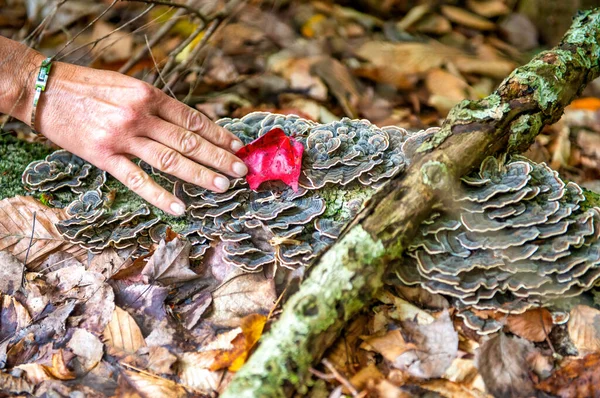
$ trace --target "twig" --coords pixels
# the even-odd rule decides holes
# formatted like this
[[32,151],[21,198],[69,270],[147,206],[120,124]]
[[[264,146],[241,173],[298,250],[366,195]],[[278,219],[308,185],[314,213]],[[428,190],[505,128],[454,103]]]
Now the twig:
[[344,376],[333,366],[329,360],[323,358],[322,362],[328,369],[330,371],[337,381],[341,383],[353,396],[357,396],[359,393],[349,380]]
[[[185,13],[185,9],[178,9],[174,15],[162,26],[150,40],[150,47],[154,47],[175,25],[178,21],[179,17],[183,16]],[[148,50],[147,47],[142,47],[135,55],[128,60],[126,64],[122,66],[119,70],[119,72],[125,74],[129,72],[133,66],[137,64],[147,53]]]
[[[166,83],[162,75],[162,73],[153,55],[147,35],[144,35],[145,41],[148,48],[148,52],[152,60],[156,70],[159,77],[163,83],[163,84],[167,84]],[[176,98],[175,94],[169,88],[169,94],[174,98]]]
[[46,16],[40,23],[26,38],[22,40],[22,42],[31,46],[35,36],[41,37],[47,25],[49,25],[55,16],[58,10],[67,0],[60,0],[56,5],[53,11]]
[[21,287],[25,286],[26,277],[25,279],[25,271],[31,247],[32,247],[34,234],[35,233],[36,219],[37,212],[35,210],[33,213],[32,229],[25,257],[23,264],[23,272],[22,276]]
[[94,47],[101,41],[105,39],[114,33],[121,30],[132,23],[141,18],[146,14],[152,9],[154,8],[154,5],[151,5],[138,15],[100,38],[87,43],[83,44],[76,48],[70,51],[62,56],[55,59],[57,61],[61,60],[75,52],[80,50],[88,46]]
[[181,9],[186,11],[190,14],[192,14],[201,20],[205,25],[207,22],[207,17],[202,14],[198,9],[190,5],[191,1],[184,4],[180,4],[165,0],[122,0],[120,1],[132,2],[136,2],[154,5],[160,5],[172,7]]
[[[207,28],[202,39],[194,49],[186,60],[175,67],[172,71],[168,71],[168,74],[164,75],[168,78],[168,83],[162,90],[165,91],[176,83],[179,79],[182,73],[187,70],[200,54],[204,46],[217,30],[223,21],[231,14],[233,10],[241,4],[243,0],[232,0],[222,12],[215,16],[215,18]],[[165,69],[163,69],[163,74],[165,73]]]
[[109,11],[114,7],[118,0],[113,0],[113,2],[95,18],[87,25],[66,42],[63,47],[52,57],[58,60],[63,51],[75,41],[78,37],[95,23],[99,20]]
[[[204,31],[206,25],[198,26],[192,34],[177,46],[174,50],[169,53],[168,59],[163,69],[159,74],[164,86],[168,85],[167,84],[163,77],[164,73],[168,73],[172,68],[176,61],[176,57],[194,40],[198,37],[198,35]],[[154,85],[158,87],[159,81],[158,79],[154,81]]]
[[180,77],[182,72],[186,70],[196,59],[202,51],[204,46],[208,41],[217,29],[223,20],[219,18],[211,22],[201,40],[191,53],[189,57],[185,61],[174,67],[172,71],[168,72],[167,78],[169,77],[168,83],[164,86],[162,90],[166,92],[168,90],[178,81]]

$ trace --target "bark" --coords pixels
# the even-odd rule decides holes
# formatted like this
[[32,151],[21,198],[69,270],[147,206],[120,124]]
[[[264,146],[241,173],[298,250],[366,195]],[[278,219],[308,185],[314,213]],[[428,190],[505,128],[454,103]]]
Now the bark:
[[485,157],[503,152],[517,152],[527,148],[544,125],[557,122],[565,108],[600,71],[600,9],[579,13],[559,45],[551,50],[541,53],[527,64],[517,69],[487,98],[477,101],[464,101],[451,110],[439,133],[419,148],[417,159],[405,173],[393,180],[371,200],[370,204],[332,248],[314,264],[299,291],[286,303],[282,314],[245,365],[235,376],[222,397],[277,397],[306,392],[310,366],[319,360],[328,346],[336,339],[345,323],[359,312],[382,284],[381,278],[390,259],[399,258],[421,222],[429,215],[433,205],[437,203],[458,184],[460,178],[478,166]]

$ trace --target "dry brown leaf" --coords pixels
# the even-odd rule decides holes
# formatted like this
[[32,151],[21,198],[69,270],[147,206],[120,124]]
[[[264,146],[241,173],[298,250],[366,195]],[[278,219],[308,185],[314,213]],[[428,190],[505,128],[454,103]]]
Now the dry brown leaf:
[[20,261],[13,255],[7,251],[0,251],[0,293],[5,294],[12,295],[21,287],[24,269],[22,262]]
[[103,334],[103,339],[110,352],[111,349],[128,354],[133,354],[140,348],[146,346],[145,340],[139,327],[135,321],[128,312],[118,307],[115,307],[111,320],[106,327]]
[[461,51],[443,45],[432,43],[393,43],[381,41],[369,41],[360,46],[354,53],[370,64],[388,71],[387,75],[391,77],[387,82],[391,83],[397,79],[399,80],[406,79],[408,75],[422,74],[434,68],[440,67],[444,63],[448,57],[454,56]]
[[390,362],[394,362],[398,357],[407,351],[417,349],[416,345],[412,343],[407,343],[399,329],[388,331],[384,336],[366,336],[362,337],[364,341],[360,347],[367,350],[377,352]]
[[446,370],[457,356],[458,348],[458,334],[455,330],[451,319],[447,310],[444,310],[433,323],[423,325],[410,321],[406,321],[402,323],[403,329],[407,340],[417,347],[413,350],[408,350],[400,355],[393,361],[392,365],[401,370],[405,370],[413,376],[421,378],[431,378],[440,377]]
[[427,89],[431,95],[427,104],[436,108],[440,115],[446,115],[452,107],[461,101],[469,97],[468,92],[470,88],[465,80],[455,75],[441,69],[435,68],[428,72],[425,80]]
[[87,271],[83,265],[79,264],[63,268],[47,274],[46,282],[56,288],[52,293],[53,297],[53,302],[61,302],[69,298],[73,299],[78,305],[78,313],[79,327],[99,335],[103,332],[106,326],[112,317],[114,309],[114,293],[112,288],[106,283],[106,279],[98,273]]
[[61,380],[71,380],[76,378],[76,374],[69,369],[64,357],[64,353],[63,348],[52,354],[52,366],[46,366],[45,368],[48,374],[49,374],[56,379]]
[[6,295],[1,295],[1,301],[2,305],[0,315],[0,340],[5,340],[10,337],[11,337],[18,331],[30,325],[32,320],[30,315],[26,308],[18,301],[14,297]]
[[1,371],[0,376],[0,391],[1,391],[9,396],[14,396],[22,394],[32,394],[34,390],[34,386],[32,385],[24,379],[19,377],[15,377]]
[[328,91],[326,86],[321,79],[310,72],[312,65],[322,58],[320,57],[295,58],[285,51],[280,52],[269,59],[269,70],[282,76],[288,80],[291,88],[297,90],[306,90],[308,97],[316,100],[323,101],[327,100]]
[[506,4],[504,0],[467,0],[467,5],[471,10],[480,15],[487,18],[491,18],[506,14],[510,12],[509,8]]
[[33,385],[37,385],[46,380],[52,380],[52,378],[47,372],[45,366],[35,363],[28,363],[26,364],[22,364],[15,367],[17,369],[19,369],[25,372],[27,378]]
[[396,23],[396,27],[400,30],[408,30],[412,26],[419,21],[428,14],[431,10],[431,6],[428,4],[421,4],[410,8],[410,9],[406,14],[400,21]]
[[452,28],[451,23],[447,19],[440,15],[436,14],[430,14],[421,19],[416,25],[415,23],[415,29],[419,32],[427,34],[442,35],[451,32]]
[[356,118],[357,114],[356,109],[361,97],[353,77],[348,70],[342,63],[331,57],[327,57],[318,61],[312,66],[311,71],[322,79],[336,98],[347,116],[351,118]]
[[427,324],[432,323],[435,319],[431,314],[410,303],[405,300],[398,297],[387,291],[382,291],[376,298],[386,304],[392,304],[394,307],[388,314],[390,318],[400,321],[413,320],[420,324]]
[[183,384],[201,393],[209,394],[219,389],[223,377],[225,370],[213,371],[208,370],[214,362],[214,352],[189,352],[182,354],[177,365],[180,379]]
[[[24,262],[29,247],[26,266],[30,270],[36,270],[37,266],[43,262],[46,257],[55,252],[64,252],[70,254],[79,261],[84,261],[87,257],[87,251],[63,238],[58,232],[54,225],[57,222],[68,218],[63,210],[57,209],[50,209],[31,197],[18,196],[0,200],[0,251],[7,251],[13,254],[19,261]],[[35,226],[31,240],[34,214],[35,212]]]
[[442,5],[441,8],[442,14],[448,18],[452,22],[477,30],[496,30],[496,24],[481,16],[474,14],[469,11],[462,8],[448,5]]
[[186,282],[201,277],[189,268],[189,255],[191,247],[191,243],[177,238],[169,242],[162,240],[142,271],[142,275],[146,277],[150,283],[156,282],[165,286],[173,284]]
[[173,372],[172,367],[175,362],[177,362],[177,357],[171,353],[166,347],[156,346],[146,348],[148,351],[148,369],[154,373],[159,374],[172,374]]
[[475,389],[481,391],[485,391],[485,384],[475,365],[475,360],[473,359],[455,358],[451,365],[444,373],[443,378],[456,383],[459,383],[472,390]]
[[570,313],[570,317],[568,323],[568,334],[581,356],[594,352],[600,352],[600,311],[591,307],[583,305],[578,305],[573,308]]
[[509,315],[506,320],[506,324],[510,332],[527,340],[535,342],[541,342],[547,339],[548,334],[551,332],[553,325],[553,320],[552,315],[546,308],[536,308],[521,314]]
[[476,74],[500,79],[508,76],[517,65],[511,61],[502,59],[486,60],[474,57],[462,55],[451,58],[451,61],[458,69],[461,73],[468,74]]
[[472,389],[461,384],[441,379],[437,379],[435,380],[429,380],[419,383],[420,387],[426,390],[434,392],[438,394],[442,397],[449,398],[461,397],[462,398],[492,398],[492,396],[476,389]]
[[134,43],[134,36],[122,30],[115,31],[116,27],[99,19],[93,25],[91,40],[94,40],[107,37],[101,41],[99,45],[92,47],[92,53],[96,56],[101,58],[104,62],[108,63],[126,60],[131,56]]
[[140,373],[125,369],[121,372],[131,387],[139,393],[141,397],[164,398],[186,398],[188,395],[184,387],[170,380],[145,373]]
[[596,397],[600,396],[600,353],[590,354],[583,358],[569,361],[545,380],[535,386],[537,389],[556,396],[573,398]]
[[[372,383],[377,383],[386,378],[377,367],[374,363],[367,365],[361,369],[354,375],[350,378],[350,382],[356,389],[360,391],[367,387],[367,384]],[[346,394],[350,393],[345,391]]]
[[242,318],[248,315],[259,313],[267,314],[271,309],[277,299],[275,288],[274,280],[267,278],[261,273],[246,273],[240,270],[234,270],[217,290],[213,292],[212,310],[210,315],[205,320],[216,326],[226,328],[236,327],[240,326]]
[[327,359],[335,368],[340,370],[347,374],[351,374],[355,372],[355,367],[366,364],[366,355],[363,354],[371,355],[358,350],[361,341],[360,336],[368,333],[367,329],[368,325],[368,317],[364,315],[356,317],[345,329],[343,333],[327,351]]
[[498,335],[482,344],[477,361],[477,366],[489,392],[494,396],[519,397],[531,397],[534,393],[534,386],[529,374],[529,366],[527,362],[527,356],[536,351],[532,343],[524,339],[518,338],[509,338],[503,333],[499,333]]
[[84,372],[86,372],[90,370],[98,364],[102,358],[104,346],[98,337],[84,329],[76,328],[71,338],[67,344],[67,346],[78,358]]
[[122,258],[112,247],[108,247],[99,254],[94,256],[90,262],[89,266],[87,267],[88,271],[96,272],[102,274],[105,278],[110,278],[121,270],[129,266],[132,260],[127,258]]

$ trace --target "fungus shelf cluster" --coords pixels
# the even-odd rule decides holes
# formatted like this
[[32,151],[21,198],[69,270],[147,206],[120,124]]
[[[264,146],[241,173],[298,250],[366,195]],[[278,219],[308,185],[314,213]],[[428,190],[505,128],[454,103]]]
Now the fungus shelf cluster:
[[570,182],[566,184],[546,164],[536,164],[524,158],[517,157],[507,164],[500,164],[493,158],[485,159],[478,176],[463,179],[463,184],[454,200],[454,208],[436,213],[420,226],[420,233],[409,249],[409,259],[402,260],[395,268],[402,282],[409,285],[418,284],[432,292],[454,297],[461,316],[469,327],[488,333],[500,330],[502,322],[481,319],[472,310],[496,310],[506,313],[521,313],[534,306],[561,298],[575,296],[591,288],[600,277],[600,209],[592,207],[584,209],[585,198],[580,187]]
[[[486,333],[497,330],[502,326],[499,321],[479,319],[475,310],[494,309],[509,313],[518,313],[556,298],[576,295],[589,288],[600,278],[600,210],[587,205],[581,189],[574,183],[565,184],[548,166],[517,157],[506,163],[488,157],[478,175],[465,178],[452,201],[422,224],[419,234],[406,255],[394,268],[402,283],[420,285],[432,292],[451,296],[468,326]],[[256,112],[239,119],[222,119],[217,123],[235,134],[247,144],[275,129],[280,129],[304,147],[298,190],[275,182],[265,182],[256,190],[251,190],[245,179],[233,180],[227,193],[214,193],[161,172],[142,162],[141,167],[184,202],[187,210],[183,229],[179,230],[192,244],[191,257],[201,260],[211,252],[224,262],[250,272],[258,271],[267,266],[281,266],[292,269],[305,266],[331,245],[376,189],[408,166],[416,150],[436,129],[412,133],[396,127],[379,128],[364,120],[345,119],[322,125],[296,116]],[[145,206],[133,210],[109,208],[104,173],[66,151],[57,151],[43,160],[31,163],[23,175],[23,182],[31,189],[45,192],[68,189],[80,196],[66,207],[71,218],[56,225],[64,237],[96,252],[108,246],[119,248],[136,246],[138,256],[164,237],[167,226]]]
[[[192,244],[191,258],[202,259],[210,249],[218,251],[225,262],[248,271],[258,271],[268,264],[294,269],[306,265],[333,243],[345,226],[361,208],[363,199],[389,178],[404,170],[407,164],[404,147],[414,147],[424,135],[412,135],[397,127],[379,128],[364,120],[345,119],[327,124],[320,124],[291,115],[281,115],[257,112],[240,119],[223,119],[217,122],[237,135],[247,144],[275,129],[279,129],[305,147],[298,190],[273,182],[263,183],[258,190],[251,190],[245,179],[233,180],[227,193],[215,193],[156,170],[144,162],[140,162],[141,167],[184,202],[187,210],[185,227],[180,231]],[[69,188],[81,196],[66,207],[71,218],[57,225],[59,232],[68,239],[96,252],[108,246],[122,248],[137,245],[139,255],[164,236],[166,225],[152,215],[150,209],[145,206],[134,211],[122,209],[111,210],[101,189],[106,177],[98,184],[91,186],[82,183],[96,168],[66,151],[57,151],[43,160],[30,164],[23,176],[23,181],[31,190],[52,191]],[[345,201],[339,199],[340,192],[361,191],[362,195]]]

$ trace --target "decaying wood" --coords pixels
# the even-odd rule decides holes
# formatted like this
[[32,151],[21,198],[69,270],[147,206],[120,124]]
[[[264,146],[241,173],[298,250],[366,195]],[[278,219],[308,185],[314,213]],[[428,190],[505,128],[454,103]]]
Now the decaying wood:
[[336,244],[312,267],[300,290],[289,299],[280,318],[263,339],[258,349],[230,384],[223,397],[270,397],[290,395],[293,391],[306,392],[309,367],[321,357],[328,346],[336,339],[345,323],[359,312],[381,285],[387,262],[400,256],[415,233],[418,226],[430,213],[433,206],[441,201],[463,176],[477,167],[486,156],[506,152],[513,153],[527,148],[544,125],[556,122],[565,108],[589,82],[600,74],[600,8],[579,14],[559,45],[551,50],[541,53],[527,64],[515,70],[492,95],[478,101],[463,101],[453,109],[439,132],[417,150],[422,154],[406,172],[392,181],[371,200],[370,204]]

